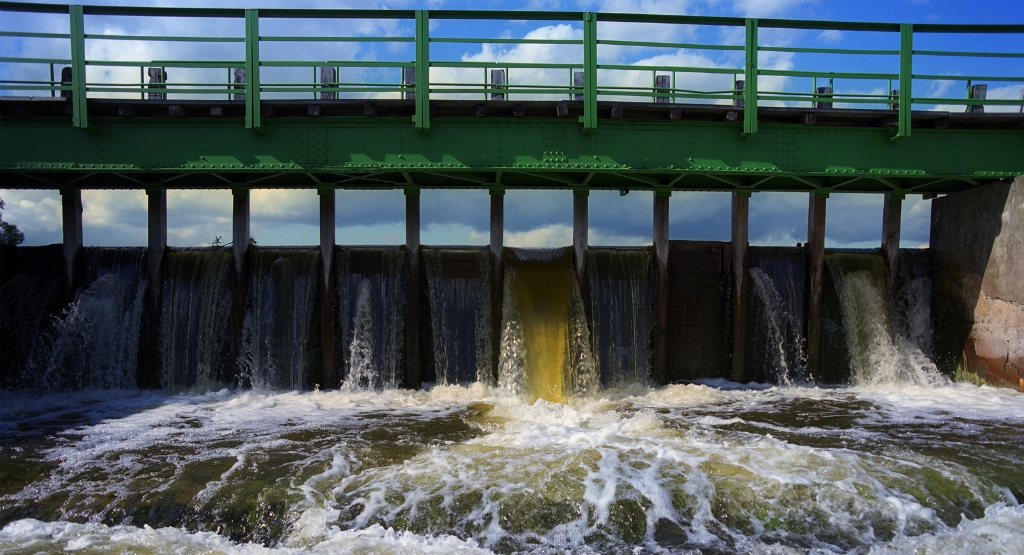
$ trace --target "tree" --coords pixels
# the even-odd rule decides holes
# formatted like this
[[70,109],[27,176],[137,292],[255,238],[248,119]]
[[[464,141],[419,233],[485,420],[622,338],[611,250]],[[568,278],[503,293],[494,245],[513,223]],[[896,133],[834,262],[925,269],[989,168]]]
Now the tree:
[[[10,245],[12,246],[21,244],[25,238],[23,233],[13,223],[2,221],[2,213],[0,213],[0,245]],[[0,198],[0,210],[4,209],[5,205],[4,201]]]

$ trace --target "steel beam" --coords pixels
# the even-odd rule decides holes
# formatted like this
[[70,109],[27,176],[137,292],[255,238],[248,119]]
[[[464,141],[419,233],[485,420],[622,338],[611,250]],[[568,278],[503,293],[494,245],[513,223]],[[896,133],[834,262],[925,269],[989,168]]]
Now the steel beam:
[[319,279],[321,344],[322,366],[322,386],[331,390],[340,384],[336,368],[334,302],[334,288],[333,253],[336,240],[336,215],[335,192],[333,188],[319,189],[320,211],[320,235],[321,269]]
[[[225,180],[237,184],[306,188],[334,185],[346,188],[405,188],[407,172],[419,187],[449,187],[488,188],[488,176],[502,171],[504,189],[526,187],[564,189],[566,184],[591,189],[655,189],[682,176],[672,187],[677,190],[756,190],[824,191],[848,182],[835,192],[903,192],[933,181],[916,193],[946,193],[973,187],[968,179],[979,183],[1024,174],[1024,132],[1009,130],[914,129],[914,139],[891,142],[888,128],[807,126],[761,123],[757,134],[740,139],[739,124],[722,122],[648,122],[602,121],[600,133],[582,134],[574,121],[489,118],[448,119],[423,136],[399,118],[277,118],[263,122],[264,134],[249,133],[227,118],[133,119],[93,119],[103,130],[98,134],[82,133],[63,121],[40,118],[6,118],[0,140],[0,179],[6,188],[59,188],[72,179],[93,175],[80,188],[137,188],[140,181],[170,188],[222,188]],[[897,185],[898,191],[880,183],[879,177]],[[316,174],[321,181],[289,175]]]
[[80,264],[78,258],[83,245],[83,235],[81,190],[74,188],[60,189],[62,204],[62,225],[63,247],[65,262],[65,298],[67,302],[72,302],[81,280]]
[[163,364],[161,344],[162,307],[163,265],[167,244],[167,205],[166,190],[162,188],[147,188],[146,192],[148,201],[148,248],[147,252],[148,266],[149,297],[148,301],[150,352],[150,375],[138,381],[138,386],[145,388],[160,386],[163,373]]
[[241,354],[243,330],[245,317],[248,288],[248,248],[250,237],[250,190],[246,188],[233,188],[232,193],[232,249],[234,264],[233,311],[233,339],[236,359]]
[[491,278],[491,313],[492,335],[492,359],[493,383],[497,384],[500,356],[504,274],[503,262],[504,194],[503,189],[491,189],[490,194],[490,246]]
[[655,329],[653,345],[653,382],[657,384],[663,384],[667,382],[667,341],[669,292],[668,281],[669,233],[669,209],[670,191],[658,191],[654,193],[653,216],[653,241],[656,265],[655,316]]
[[745,358],[748,286],[747,263],[748,235],[748,225],[750,193],[732,193],[732,276],[733,280],[732,295],[732,369],[733,381],[744,384],[748,379],[745,372]]
[[886,261],[889,291],[891,295],[897,292],[899,269],[899,250],[901,226],[901,216],[903,196],[896,194],[888,194],[884,196],[882,230],[882,251]]
[[406,374],[405,387],[417,390],[421,385],[420,321],[420,210],[420,193],[418,189],[405,189],[406,209],[406,253],[407,257],[406,292]]
[[825,234],[826,198],[810,194],[809,199],[807,251],[807,259],[808,263],[806,331],[807,345],[807,372],[812,377],[816,377],[820,359],[821,310],[824,263],[824,242]]

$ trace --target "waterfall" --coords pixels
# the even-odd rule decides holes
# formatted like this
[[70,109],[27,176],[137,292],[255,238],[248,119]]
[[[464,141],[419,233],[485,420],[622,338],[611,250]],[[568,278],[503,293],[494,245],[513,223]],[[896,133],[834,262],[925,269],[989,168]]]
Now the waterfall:
[[23,389],[39,389],[38,375],[26,371],[29,361],[41,339],[65,306],[64,256],[60,245],[25,247],[0,246],[0,389],[8,390]]
[[404,384],[405,316],[405,249],[392,247],[372,248],[335,248],[337,327],[344,369],[343,389],[394,389]]
[[799,249],[776,247],[755,247],[750,249],[748,333],[747,338],[747,363],[758,380],[765,380],[781,384],[790,384],[805,380],[805,341],[803,335],[804,274],[805,270],[802,254]]
[[173,393],[191,390],[200,392],[220,389],[229,383],[233,376],[232,295],[233,258],[230,248],[196,248],[168,251],[165,257],[161,323],[161,350],[166,388]]
[[493,373],[491,361],[492,343],[490,272],[490,258],[488,249],[423,249],[421,253],[426,271],[431,325],[433,356],[437,382],[443,384],[461,384],[490,380]]
[[583,304],[573,266],[571,248],[531,250],[506,248],[505,253],[505,291],[502,312],[502,349],[499,373],[499,387],[534,401],[539,398],[555,402],[565,402],[571,397],[588,395],[597,390],[599,380],[590,350],[590,336]]
[[858,385],[876,386],[881,385],[930,385],[946,382],[935,366],[917,347],[893,332],[890,314],[883,259],[877,252],[857,253],[844,252],[828,254],[826,259],[839,300],[849,354],[853,380]]
[[588,252],[588,265],[592,329],[591,333],[594,364],[600,370],[601,383],[606,386],[618,387],[636,383],[646,384],[650,373],[651,363],[651,338],[653,326],[653,288],[651,268],[651,252],[647,249],[590,248]]
[[147,283],[145,276],[145,248],[85,248],[82,252],[85,268],[85,280],[74,300],[52,324],[37,343],[25,372],[40,376],[36,390],[57,391],[73,389],[131,389],[136,387],[136,378],[140,368],[140,341],[144,324],[143,313]]
[[932,313],[932,284],[931,263],[928,250],[923,249],[899,249],[900,288],[895,300],[895,310],[894,319],[898,334],[917,348],[928,357],[934,356],[934,323]]
[[250,275],[247,308],[243,329],[240,372],[255,389],[294,390],[312,387],[320,369],[317,290],[316,286],[319,249],[299,248],[250,248]]

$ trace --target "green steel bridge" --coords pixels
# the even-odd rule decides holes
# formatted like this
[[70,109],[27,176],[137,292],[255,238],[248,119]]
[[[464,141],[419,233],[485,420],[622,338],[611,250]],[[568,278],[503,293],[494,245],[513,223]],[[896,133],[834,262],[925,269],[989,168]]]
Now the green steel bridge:
[[[1024,25],[923,25],[580,12],[145,8],[0,2],[6,21],[32,22],[45,31],[0,30],[0,73],[0,182],[3,188],[59,189],[62,195],[65,275],[69,301],[81,276],[82,189],[146,189],[149,201],[148,276],[158,284],[167,243],[167,189],[231,189],[233,193],[234,325],[237,341],[246,299],[250,192],[254,188],[307,188],[320,192],[321,324],[324,384],[336,384],[331,291],[336,189],[403,189],[406,193],[406,385],[420,384],[419,190],[433,188],[469,188],[490,190],[492,299],[501,299],[505,189],[545,188],[573,192],[573,241],[577,278],[586,283],[589,190],[653,190],[653,238],[657,275],[653,378],[662,383],[673,376],[667,346],[670,328],[668,201],[672,192],[702,190],[732,192],[731,290],[732,376],[744,381],[748,224],[750,194],[762,191],[808,192],[806,331],[809,369],[817,368],[820,331],[826,200],[831,193],[885,193],[881,240],[892,285],[897,276],[901,202],[908,193],[933,197],[1024,174],[1024,94],[988,98],[988,85],[1005,90],[1024,84],[1024,52],[972,50],[972,36],[1024,39]],[[102,21],[127,17],[171,21],[170,28],[188,28],[182,21],[215,21],[218,29],[245,29],[241,36],[111,34]],[[863,32],[872,48],[814,48],[774,45],[758,36],[763,32]],[[431,22],[477,21],[459,28],[490,29],[488,22],[525,21],[563,31],[552,36],[431,36]],[[743,38],[742,44],[685,43],[622,38],[666,36],[650,29],[686,27],[694,37],[704,28]],[[170,52],[183,43],[230,59],[126,59],[140,50],[116,45],[158,45],[157,52]],[[607,53],[616,51],[710,52],[719,57],[648,58],[632,64]],[[957,74],[943,62],[985,60],[998,74]],[[466,56],[465,47],[520,49],[523,56]],[[386,50],[314,60],[347,45],[380,46]],[[53,57],[28,57],[18,41],[46,42]],[[355,32],[353,21],[392,22],[376,34]],[[296,20],[325,35],[280,35]],[[954,50],[915,48],[927,35]],[[160,287],[150,289],[150,313],[160,314]],[[795,67],[761,62],[780,55],[790,56]],[[930,92],[960,89],[966,94],[946,97]],[[618,24],[636,26],[631,33],[615,32]]]
[[[893,195],[947,193],[1024,173],[1024,99],[994,99],[978,93],[979,85],[1024,85],[1024,52],[983,52],[965,48],[978,33],[1024,38],[1024,25],[922,25],[579,12],[145,8],[0,2],[0,12],[67,19],[70,33],[1,31],[0,39],[44,40],[63,57],[22,57],[3,51],[0,65],[35,69],[35,79],[0,77],[3,132],[0,136],[0,177],[5,188],[475,188],[626,189],[659,191],[714,190],[746,194],[758,191],[805,191],[821,197],[833,192],[878,192]],[[244,28],[244,36],[153,36],[93,33],[90,20],[126,16],[137,18],[199,18]],[[453,20],[521,20],[582,26],[582,38],[431,37],[430,23]],[[601,37],[602,23],[742,30],[744,44],[671,43]],[[862,32],[898,39],[898,49],[801,48],[763,45],[758,33],[782,30]],[[599,53],[609,49],[652,48],[733,56],[734,66],[697,67],[605,63]],[[388,20],[415,31],[410,36],[277,36],[260,30],[278,28],[283,20],[311,20],[319,33],[359,20]],[[202,48],[233,47],[238,59],[127,60],[108,54],[127,41],[160,46],[184,42]],[[365,59],[295,60],[272,54],[275,48],[314,49],[347,44],[411,48],[411,59],[396,62]],[[558,48],[558,60],[481,61],[445,54],[443,48],[484,45]],[[914,64],[963,58],[1000,60],[1008,70],[999,75],[921,74]],[[825,56],[826,70],[762,68],[760,56],[783,54]],[[926,34],[951,36],[959,50],[916,50],[915,40]],[[967,94],[954,97],[922,96],[927,82],[941,82]],[[884,87],[883,93],[842,93],[836,82]],[[813,85],[805,89],[768,90],[773,78]],[[696,78],[717,79],[717,90],[693,89]],[[890,71],[842,71],[865,63]],[[913,109],[938,106],[955,111]]]

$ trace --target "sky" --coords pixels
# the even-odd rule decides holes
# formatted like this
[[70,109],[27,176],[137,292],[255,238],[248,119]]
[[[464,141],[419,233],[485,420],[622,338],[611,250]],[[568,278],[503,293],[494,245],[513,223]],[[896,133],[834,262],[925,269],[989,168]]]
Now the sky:
[[[228,0],[208,2],[94,1],[90,4],[245,7],[302,7],[420,9],[516,9],[655,13],[903,23],[1024,23],[1024,0],[977,1],[919,0]],[[566,191],[509,191],[505,200],[505,244],[530,247],[564,246],[572,243],[572,195]],[[483,245],[489,242],[489,203],[486,191],[424,190],[420,199],[423,245]],[[404,200],[402,191],[337,191],[337,243],[344,245],[399,244],[405,241]],[[314,190],[257,190],[252,193],[251,229],[259,245],[318,245],[318,197]],[[146,245],[146,194],[140,191],[83,191],[84,244],[99,246]],[[172,190],[168,192],[168,241],[171,246],[200,246],[231,237],[231,196],[229,191]],[[653,199],[651,192],[598,191],[590,194],[590,245],[642,245],[651,244]],[[807,193],[755,193],[750,202],[750,242],[755,245],[793,245],[807,240]],[[827,202],[826,246],[832,247],[877,247],[881,239],[882,196],[873,194],[833,194]],[[674,193],[670,202],[670,239],[729,241],[731,194],[711,192]],[[91,60],[240,59],[239,44],[88,40],[87,57]],[[2,216],[24,232],[27,246],[61,242],[60,195],[55,191],[4,190],[0,183],[0,196],[7,204]],[[573,21],[431,21],[431,37],[581,39],[581,26]],[[233,20],[152,19],[87,16],[86,33],[105,34],[243,36],[241,24]],[[990,83],[988,98],[1018,99],[1024,91],[1024,58],[932,58],[915,58],[915,74],[1021,76],[1021,81]],[[441,44],[432,44],[431,59],[575,63],[582,51],[571,45]],[[262,59],[310,59],[407,60],[412,56],[410,43],[299,43],[273,43],[261,50]],[[599,63],[653,66],[740,67],[742,52],[601,46]],[[597,32],[601,38],[734,45],[743,43],[743,28],[601,23]],[[378,19],[325,23],[313,20],[261,21],[261,34],[296,35],[411,36],[410,22]],[[762,29],[760,44],[777,46],[898,49],[898,34]],[[858,71],[895,71],[896,58],[872,56],[835,57],[762,51],[760,67],[779,69]],[[938,34],[916,38],[915,49],[1024,52],[1023,35],[970,35],[970,43],[951,44],[952,36]],[[911,194],[903,203],[902,246],[916,247],[928,244],[930,202]],[[25,57],[66,56],[66,45],[52,40],[0,37],[0,53]],[[67,18],[5,13],[0,14],[0,31],[67,32]],[[954,98],[964,97],[965,81],[924,80],[914,83],[914,96]],[[562,70],[509,73],[509,82],[552,85],[566,79]],[[618,71],[599,76],[603,84],[630,86],[653,81],[649,71]],[[760,90],[807,91],[813,88],[811,81],[787,77],[762,77]],[[137,69],[90,67],[89,80],[115,83],[137,79]],[[686,86],[702,90],[731,89],[731,75],[691,74]],[[883,94],[893,84],[878,80],[834,83],[836,92]],[[480,82],[479,70],[434,68],[431,81]],[[0,62],[0,79],[38,79],[41,67]],[[357,71],[354,79],[396,82],[400,77],[393,69]],[[308,78],[305,73],[267,70],[262,78],[296,83]],[[221,77],[200,71],[179,70],[168,79],[204,81]],[[914,109],[964,110],[960,107],[937,102]]]

